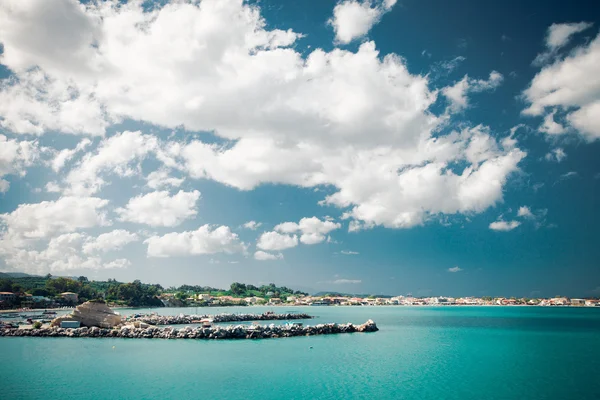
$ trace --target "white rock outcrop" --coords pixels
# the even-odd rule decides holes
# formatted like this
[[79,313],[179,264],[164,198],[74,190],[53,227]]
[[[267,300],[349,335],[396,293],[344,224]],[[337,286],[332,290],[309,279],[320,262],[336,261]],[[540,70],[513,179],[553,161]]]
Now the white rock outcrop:
[[122,321],[120,315],[112,310],[104,302],[86,302],[76,307],[72,314],[56,318],[52,323],[53,326],[59,326],[61,321],[70,320],[80,321],[82,326],[90,327],[111,328],[120,325]]

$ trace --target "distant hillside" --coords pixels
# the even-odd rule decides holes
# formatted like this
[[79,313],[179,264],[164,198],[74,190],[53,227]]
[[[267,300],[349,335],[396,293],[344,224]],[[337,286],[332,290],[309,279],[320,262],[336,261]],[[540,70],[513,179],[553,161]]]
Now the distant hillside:
[[358,297],[362,298],[372,296],[380,298],[390,298],[395,297],[391,295],[373,294],[361,294],[343,293],[331,291],[322,291],[317,293],[316,292],[313,296],[321,297],[322,296],[339,296],[348,297],[346,296],[354,297]]
[[0,278],[15,278],[34,277],[39,277],[36,275],[32,275],[20,272],[0,272]]

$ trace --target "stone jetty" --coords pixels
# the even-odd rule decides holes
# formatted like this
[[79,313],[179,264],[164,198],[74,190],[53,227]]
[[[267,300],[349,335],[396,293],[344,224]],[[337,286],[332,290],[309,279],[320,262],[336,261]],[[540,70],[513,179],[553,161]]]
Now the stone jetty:
[[171,327],[163,327],[149,326],[137,320],[138,327],[131,325],[125,325],[111,329],[95,327],[90,328],[86,327],[72,329],[53,326],[39,329],[18,329],[10,328],[0,329],[0,337],[84,337],[97,338],[176,339],[196,339],[215,340],[238,339],[261,339],[336,334],[360,332],[373,332],[378,331],[376,324],[371,319],[362,325],[329,323],[310,326],[302,326],[298,324],[276,325],[244,325],[203,328],[186,327],[179,329]]
[[204,319],[210,319],[213,323],[234,322],[261,321],[288,320],[295,320],[312,319],[313,317],[304,313],[290,313],[278,314],[268,312],[261,314],[232,314],[202,315],[187,315],[183,314],[177,315],[161,315],[151,314],[137,315],[133,317],[123,317],[124,322],[141,322],[152,325],[172,325],[191,324]]

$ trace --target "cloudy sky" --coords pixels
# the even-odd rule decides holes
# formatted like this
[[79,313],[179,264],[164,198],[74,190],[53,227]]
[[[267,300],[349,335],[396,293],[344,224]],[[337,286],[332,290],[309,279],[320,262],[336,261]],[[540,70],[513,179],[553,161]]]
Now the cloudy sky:
[[600,187],[600,3],[586,1],[504,2],[410,0],[332,1],[235,0],[147,1],[3,0],[0,7],[0,270],[86,276],[97,279],[139,280],[167,285],[200,284],[227,287],[233,280],[257,284],[272,282],[309,290],[427,295],[600,295],[599,197]]

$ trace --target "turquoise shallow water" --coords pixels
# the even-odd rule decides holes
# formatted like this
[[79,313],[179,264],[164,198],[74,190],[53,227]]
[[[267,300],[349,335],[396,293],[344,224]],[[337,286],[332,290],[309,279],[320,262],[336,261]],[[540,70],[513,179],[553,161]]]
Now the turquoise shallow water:
[[[221,341],[90,339],[0,338],[0,399],[131,399],[174,398],[181,399],[207,397],[218,399],[462,399],[600,399],[600,309],[520,307],[307,307],[296,311],[306,311],[319,317],[313,323],[334,321],[362,323],[370,317],[376,321],[381,330],[376,333],[293,338],[256,341]],[[158,309],[160,313],[262,312],[262,308],[212,309]],[[288,311],[286,307],[279,307],[276,312]],[[122,310],[123,315],[134,311]]]

